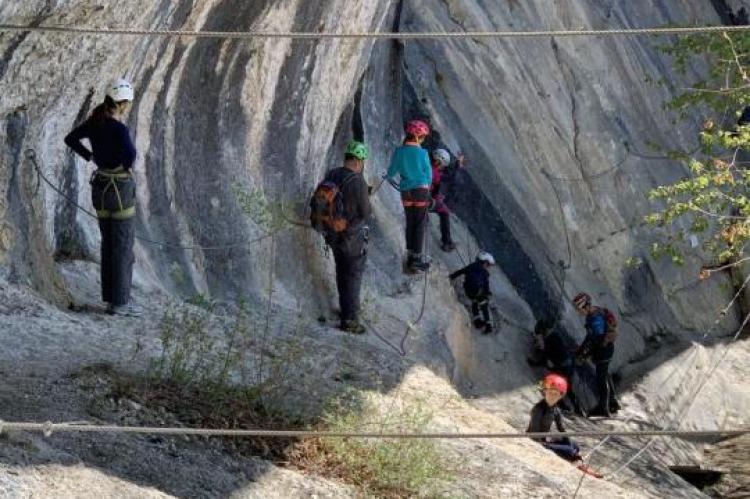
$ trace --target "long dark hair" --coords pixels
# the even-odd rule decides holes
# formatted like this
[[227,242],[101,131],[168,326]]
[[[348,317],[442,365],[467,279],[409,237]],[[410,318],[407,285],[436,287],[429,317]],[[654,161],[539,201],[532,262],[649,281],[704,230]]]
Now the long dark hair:
[[96,124],[102,124],[106,118],[111,118],[117,109],[118,105],[108,94],[102,103],[95,108],[88,119],[89,122]]

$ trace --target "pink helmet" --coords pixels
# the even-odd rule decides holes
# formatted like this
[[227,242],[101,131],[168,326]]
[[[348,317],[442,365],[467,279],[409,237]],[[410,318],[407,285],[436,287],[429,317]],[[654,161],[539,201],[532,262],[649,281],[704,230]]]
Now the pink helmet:
[[568,382],[563,376],[553,373],[548,375],[543,379],[542,384],[543,388],[553,388],[558,390],[563,395],[567,393],[568,389]]
[[407,134],[412,135],[416,137],[427,137],[430,133],[430,129],[429,125],[425,122],[421,120],[412,120],[406,123],[404,130]]

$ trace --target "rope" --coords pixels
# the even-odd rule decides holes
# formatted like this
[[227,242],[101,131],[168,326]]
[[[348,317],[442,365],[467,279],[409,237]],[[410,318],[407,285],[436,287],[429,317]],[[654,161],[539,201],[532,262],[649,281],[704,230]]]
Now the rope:
[[[403,356],[406,356],[405,344],[412,330],[416,330],[416,327],[423,318],[426,307],[426,302],[428,287],[429,287],[428,278],[429,269],[424,271],[424,277],[422,295],[421,305],[419,313],[416,319],[410,322],[407,322],[407,327],[400,343],[400,348]],[[424,247],[424,253],[426,254],[429,248],[429,225],[430,227],[429,211],[425,214],[426,220],[425,224]]]
[[[216,246],[210,246],[184,245],[154,240],[136,233],[135,238],[145,243],[156,246],[193,251],[218,251],[250,246],[261,242],[275,234],[274,232],[269,232],[258,238],[242,242]],[[69,196],[44,175],[37,161],[35,150],[30,148],[26,150],[26,155],[34,168],[38,177],[63,199],[86,215],[90,217],[98,220],[98,216],[82,206]]]
[[[676,416],[674,421],[681,420],[678,424],[678,429],[684,419],[684,417],[694,405],[698,398],[698,396],[717,369],[725,360],[731,348],[735,343],[750,320],[750,314],[747,314],[745,318],[730,342],[726,344],[721,356],[714,364],[698,386],[697,390],[693,393],[691,402]],[[637,459],[656,441],[652,437],[642,448],[623,464],[610,474],[610,477],[613,478],[621,472],[633,462]]]
[[691,431],[667,430],[618,431],[611,432],[593,431],[565,432],[567,433],[551,432],[519,433],[515,432],[481,433],[449,433],[355,432],[340,432],[301,430],[228,429],[212,428],[154,427],[56,423],[14,422],[0,421],[0,433],[4,431],[34,431],[41,432],[48,436],[56,432],[140,434],[183,435],[204,436],[249,437],[290,438],[361,438],[384,439],[529,439],[570,436],[577,437],[590,437],[606,435],[614,435],[634,438],[646,436],[683,437],[731,437],[750,434],[750,429],[718,430],[695,430]]
[[252,40],[257,39],[287,39],[310,40],[333,39],[364,39],[383,40],[464,39],[558,37],[631,36],[640,35],[683,35],[699,33],[715,33],[742,32],[750,30],[750,26],[709,26],[675,27],[602,29],[517,31],[476,31],[450,32],[444,31],[422,32],[307,32],[285,31],[250,31],[246,32],[222,31],[174,30],[157,29],[82,27],[51,25],[47,26],[33,26],[5,23],[0,25],[0,31],[15,32],[30,32],[87,35],[173,37],[234,39]]

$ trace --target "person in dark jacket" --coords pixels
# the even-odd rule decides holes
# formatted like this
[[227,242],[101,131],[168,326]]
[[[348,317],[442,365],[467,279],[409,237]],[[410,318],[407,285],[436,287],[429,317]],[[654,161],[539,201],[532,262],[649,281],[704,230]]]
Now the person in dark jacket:
[[428,271],[430,265],[426,257],[423,253],[425,236],[428,219],[428,211],[431,204],[430,188],[432,181],[432,171],[428,153],[421,145],[430,132],[429,125],[421,120],[411,120],[405,126],[406,137],[402,145],[395,150],[386,177],[391,183],[395,183],[395,176],[400,177],[399,187],[405,214],[405,235],[407,254],[405,271],[412,273]]
[[[460,276],[465,276],[463,285],[465,293],[471,301],[472,320],[475,327],[479,329],[484,328],[485,333],[491,333],[493,329],[489,311],[489,299],[492,295],[489,284],[489,268],[495,264],[494,257],[487,252],[481,251],[473,263],[453,273],[448,277],[452,280]],[[483,315],[480,317],[480,310]]]
[[[91,178],[92,201],[98,217],[101,236],[101,279],[102,299],[107,305],[108,313],[120,315],[139,315],[131,302],[131,290],[133,265],[134,223],[136,196],[136,187],[131,171],[137,154],[127,126],[119,120],[126,112],[134,97],[134,92],[130,83],[121,79],[110,85],[103,103],[96,107],[89,118],[65,137],[65,143],[87,162],[93,160],[97,168]],[[82,139],[88,139],[91,151],[82,143]]]
[[444,149],[435,149],[432,153],[432,177],[431,194],[433,201],[433,206],[432,211],[438,214],[440,223],[441,241],[441,249],[446,252],[453,251],[456,246],[451,237],[450,220],[450,211],[445,201],[446,196],[442,191],[442,174],[445,168],[449,165],[451,160],[450,153]]
[[368,195],[368,188],[362,176],[365,161],[369,154],[366,145],[357,141],[351,141],[346,148],[344,166],[332,170],[326,175],[326,179],[338,185],[343,199],[344,214],[347,222],[346,228],[343,232],[327,236],[326,241],[332,248],[335,262],[337,287],[339,296],[341,322],[340,329],[355,334],[365,333],[365,327],[359,322],[360,294],[363,273],[366,262],[368,235],[367,219],[371,213],[371,207]]
[[[527,433],[544,433],[551,432],[553,422],[558,432],[564,433],[565,429],[562,420],[562,415],[557,405],[564,396],[568,390],[568,382],[564,377],[557,374],[548,374],[542,382],[544,398],[532,407]],[[581,459],[579,446],[567,437],[556,438],[547,437],[545,438],[534,438],[546,448],[569,461],[577,461]]]
[[578,359],[592,358],[596,371],[596,381],[598,396],[598,404],[587,414],[591,416],[602,416],[609,417],[619,411],[620,407],[615,395],[614,385],[609,372],[609,366],[614,354],[614,345],[617,334],[615,319],[607,309],[593,306],[590,295],[586,293],[580,293],[573,298],[573,304],[579,314],[585,316],[586,337],[577,350],[576,355]]
[[571,341],[566,341],[566,339],[556,326],[556,322],[548,319],[540,319],[534,327],[534,337],[535,361],[532,365],[542,366],[562,375],[569,383],[569,388],[560,404],[563,410],[569,410],[585,416],[587,412],[578,400],[573,389],[573,381],[575,374],[575,348]]

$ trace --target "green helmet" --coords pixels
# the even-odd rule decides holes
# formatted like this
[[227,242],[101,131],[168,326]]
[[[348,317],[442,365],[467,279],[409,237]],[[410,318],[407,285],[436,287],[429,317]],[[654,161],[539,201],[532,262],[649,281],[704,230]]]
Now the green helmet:
[[369,157],[369,152],[367,146],[363,143],[355,140],[351,140],[347,145],[345,153],[353,156],[360,160],[365,160]]

